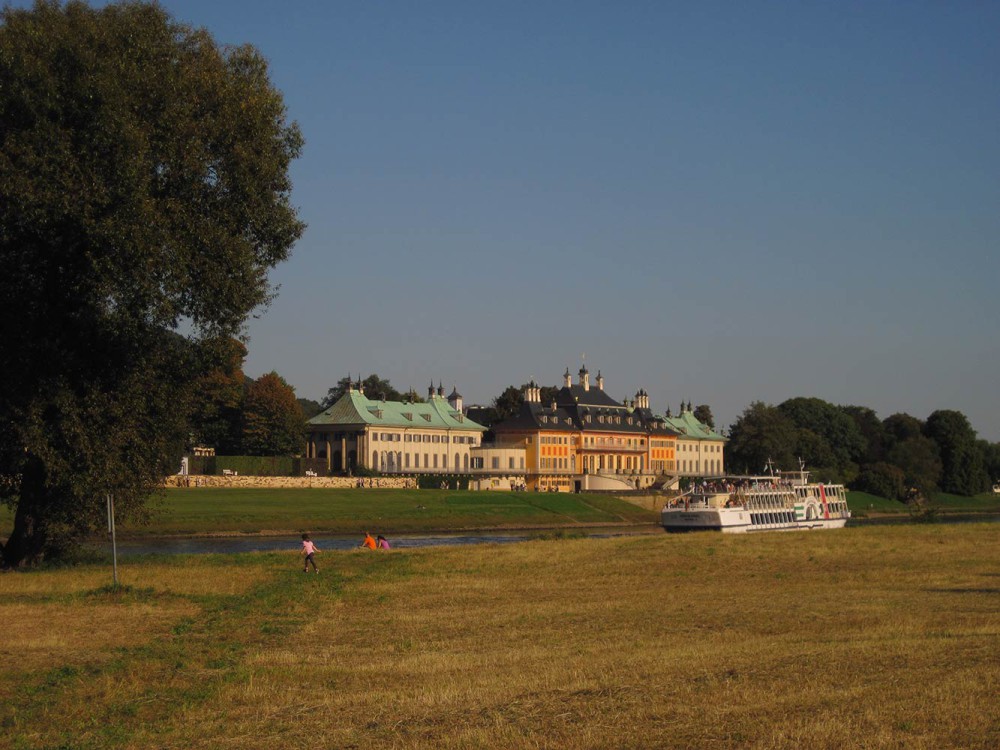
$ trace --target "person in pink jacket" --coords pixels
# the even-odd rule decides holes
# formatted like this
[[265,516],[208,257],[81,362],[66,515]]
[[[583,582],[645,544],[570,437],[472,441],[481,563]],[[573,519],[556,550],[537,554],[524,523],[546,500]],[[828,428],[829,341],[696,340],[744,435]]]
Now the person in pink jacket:
[[311,564],[315,573],[318,574],[318,570],[314,558],[315,553],[319,551],[315,544],[311,541],[308,533],[302,533],[302,553],[304,557],[304,567],[303,572],[308,572],[308,566]]

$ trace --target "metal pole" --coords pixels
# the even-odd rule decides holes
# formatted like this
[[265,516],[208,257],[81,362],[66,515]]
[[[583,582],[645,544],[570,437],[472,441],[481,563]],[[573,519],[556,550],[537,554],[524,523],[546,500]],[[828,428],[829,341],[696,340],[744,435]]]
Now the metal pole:
[[109,493],[107,496],[109,533],[112,541],[113,557],[113,579],[114,587],[118,588],[117,565],[117,561],[116,540],[114,512],[113,496]]

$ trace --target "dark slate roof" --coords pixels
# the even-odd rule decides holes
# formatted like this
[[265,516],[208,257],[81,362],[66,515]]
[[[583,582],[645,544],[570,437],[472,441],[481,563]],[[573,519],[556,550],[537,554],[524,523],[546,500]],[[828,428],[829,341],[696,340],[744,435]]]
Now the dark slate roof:
[[678,434],[669,423],[648,409],[632,409],[615,400],[598,387],[584,390],[582,386],[570,386],[559,389],[554,410],[551,404],[524,402],[517,415],[493,426],[496,433],[542,430],[651,434],[670,436]]
[[637,408],[633,412],[640,416],[650,434],[661,436],[678,436],[679,434],[664,417],[656,415],[650,408]]
[[614,400],[603,390],[595,387],[585,390],[582,385],[562,386],[557,395],[557,402],[562,406],[566,406],[573,404],[625,408],[623,404]]
[[513,417],[496,424],[493,428],[495,432],[511,432],[540,430],[561,431],[576,431],[578,428],[570,412],[561,408],[552,409],[550,405],[546,406],[539,403],[524,402],[518,414]]

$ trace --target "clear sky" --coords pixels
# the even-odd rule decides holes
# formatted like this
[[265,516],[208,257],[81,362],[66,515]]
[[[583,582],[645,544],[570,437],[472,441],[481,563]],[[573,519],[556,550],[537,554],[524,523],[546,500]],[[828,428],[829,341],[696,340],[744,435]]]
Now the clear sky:
[[862,2],[309,2],[164,0],[174,17],[209,29],[220,43],[254,43],[270,61],[272,77],[307,140],[302,158],[293,166],[294,201],[309,226],[290,259],[272,274],[281,294],[261,318],[249,323],[249,376],[276,370],[306,398],[319,399],[341,376],[376,372],[398,388],[457,387],[468,403],[487,403],[506,386],[530,380],[555,386],[566,368],[602,370],[609,394],[620,400],[645,387],[658,413],[685,400],[711,405],[718,424],[728,426],[755,399],[774,404],[798,395],[872,407],[882,418],[900,410],[924,419],[937,408],[962,410],[983,438],[1000,441],[1000,86],[1000,2]]

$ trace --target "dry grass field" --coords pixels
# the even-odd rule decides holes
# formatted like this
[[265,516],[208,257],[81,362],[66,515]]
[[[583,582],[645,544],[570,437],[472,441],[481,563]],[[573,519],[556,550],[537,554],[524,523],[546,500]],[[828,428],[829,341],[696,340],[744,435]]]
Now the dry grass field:
[[295,553],[130,560],[122,572],[125,593],[107,591],[108,569],[89,566],[0,575],[0,746],[16,748],[649,748],[1000,748],[1000,548],[997,525],[929,525],[751,536],[693,535],[554,540],[373,554],[357,551],[320,554],[321,575],[303,575]]

